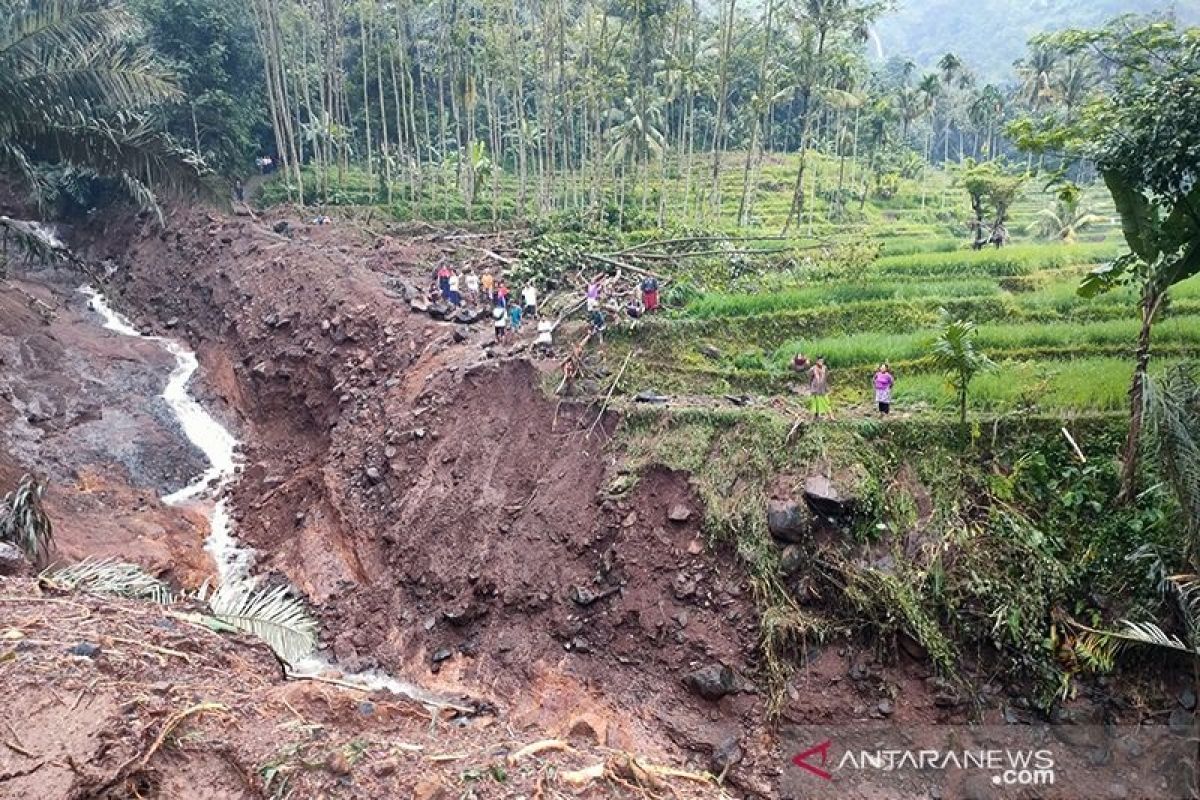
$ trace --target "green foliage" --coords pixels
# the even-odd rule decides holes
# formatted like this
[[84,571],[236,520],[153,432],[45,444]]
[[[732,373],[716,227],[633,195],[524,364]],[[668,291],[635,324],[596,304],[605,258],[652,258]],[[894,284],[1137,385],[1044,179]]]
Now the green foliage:
[[23,476],[15,490],[7,494],[0,503],[0,541],[6,541],[20,548],[33,563],[42,564],[47,561],[53,546],[53,524],[43,508],[42,500],[46,487],[45,482],[27,474]]
[[64,0],[20,0],[10,14],[0,15],[0,168],[17,177],[40,199],[45,186],[34,165],[47,162],[73,167],[76,171],[112,180],[144,208],[158,210],[150,186],[196,186],[197,162],[156,129],[151,111],[179,97],[178,89],[150,52],[136,43],[137,22],[118,0]]
[[993,368],[994,364],[984,353],[977,349],[974,339],[977,332],[976,326],[970,321],[954,318],[944,311],[942,326],[931,346],[932,366],[946,373],[959,398],[960,422],[966,424],[968,390],[971,380],[980,373]]
[[1145,443],[1150,448],[1154,464],[1170,487],[1181,510],[1182,526],[1188,537],[1186,557],[1193,570],[1200,568],[1200,365],[1190,363],[1179,365],[1160,378],[1151,377],[1147,382],[1144,398],[1146,413]]

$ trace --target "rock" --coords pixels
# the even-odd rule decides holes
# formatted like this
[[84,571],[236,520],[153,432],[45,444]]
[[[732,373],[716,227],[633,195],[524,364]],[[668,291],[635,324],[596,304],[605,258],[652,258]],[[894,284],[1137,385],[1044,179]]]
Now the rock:
[[780,557],[780,567],[783,574],[789,577],[793,576],[800,572],[808,561],[808,558],[803,549],[798,546],[793,544],[789,544],[783,548]]
[[609,588],[601,591],[597,591],[584,586],[573,585],[570,590],[570,597],[573,602],[584,607],[588,606],[617,592],[618,588]]
[[724,355],[721,350],[713,345],[705,344],[699,348],[700,353],[711,359],[718,360]]
[[378,468],[374,467],[370,467],[365,470],[365,474],[368,480],[372,484],[378,484],[382,480],[382,476]]
[[890,717],[895,710],[891,701],[887,699],[883,699],[876,705],[876,710],[882,717]]
[[386,759],[372,765],[371,770],[374,776],[382,778],[387,777],[395,773],[398,767],[396,759]]
[[412,800],[451,800],[452,794],[439,783],[433,780],[422,780],[414,786],[412,794]]
[[694,693],[710,701],[718,701],[723,697],[735,692],[735,677],[731,668],[722,664],[712,664],[692,671],[686,674],[683,679],[685,686]]
[[587,654],[592,652],[592,648],[590,643],[584,636],[575,636],[568,644],[567,649],[578,653]]
[[290,226],[287,221],[282,220],[277,222],[272,226],[272,230],[276,233],[286,235],[289,231]]
[[72,655],[94,659],[100,655],[101,651],[101,647],[91,642],[83,641],[70,648],[68,652]]
[[1185,688],[1178,696],[1178,702],[1181,707],[1188,711],[1195,711],[1197,704],[1197,699],[1195,691],[1190,688]]
[[179,323],[179,317],[171,317],[164,323],[164,327],[171,329],[175,328]]
[[468,339],[468,335],[460,328],[455,328],[452,334],[452,337],[455,343],[460,343],[464,342]]
[[568,738],[584,740],[599,746],[607,746],[608,738],[608,721],[598,715],[589,713],[583,713],[573,718],[569,723],[567,733]]
[[652,403],[667,403],[671,399],[667,396],[659,394],[651,390],[645,390],[636,394],[634,398],[635,402]]
[[695,595],[698,584],[698,578],[694,575],[681,571],[675,575],[672,584],[672,591],[675,598],[680,601],[685,600]]
[[15,576],[26,575],[32,571],[32,567],[19,548],[7,542],[0,542],[0,575],[9,576]]
[[325,764],[326,769],[335,775],[342,776],[350,775],[352,767],[344,753],[338,750],[330,754],[327,758]]
[[1194,726],[1194,718],[1193,713],[1182,708],[1177,708],[1171,711],[1168,722],[1168,726],[1171,733],[1178,736],[1189,735],[1193,732]]
[[713,751],[711,763],[712,772],[718,775],[725,773],[742,760],[743,756],[737,736],[731,736],[723,740]]
[[789,543],[797,543],[805,540],[811,531],[812,517],[807,507],[800,503],[791,501],[771,500],[768,505],[767,512],[767,522],[769,531],[777,540]]
[[672,506],[668,511],[667,516],[669,521],[681,524],[687,522],[690,518],[693,512],[685,504],[677,503]]
[[804,497],[814,512],[823,516],[844,518],[852,515],[857,505],[857,501],[844,486],[840,488],[829,477],[822,475],[815,475],[807,478],[804,485]]
[[453,651],[448,648],[441,648],[434,652],[431,659],[433,663],[438,664],[452,657]]

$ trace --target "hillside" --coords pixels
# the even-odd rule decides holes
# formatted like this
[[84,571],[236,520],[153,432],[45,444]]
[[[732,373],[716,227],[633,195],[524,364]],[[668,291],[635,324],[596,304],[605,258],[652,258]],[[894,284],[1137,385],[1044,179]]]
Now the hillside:
[[1030,3],[1019,0],[982,0],[966,3],[955,0],[899,0],[895,9],[880,18],[874,28],[878,41],[872,56],[885,59],[897,57],[914,61],[920,68],[932,69],[946,52],[954,53],[970,62],[982,82],[1004,83],[1012,79],[1012,63],[1024,55],[1026,42],[1035,34],[1067,28],[1088,28],[1100,26],[1111,18],[1123,14],[1163,14],[1172,16],[1185,25],[1200,22],[1200,7],[1193,3],[1173,0],[1042,0]]

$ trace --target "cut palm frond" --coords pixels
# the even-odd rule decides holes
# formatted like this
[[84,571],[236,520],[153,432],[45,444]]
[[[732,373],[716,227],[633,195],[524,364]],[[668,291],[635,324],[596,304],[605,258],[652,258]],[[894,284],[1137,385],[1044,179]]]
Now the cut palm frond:
[[263,639],[284,662],[294,663],[310,654],[316,646],[317,621],[311,615],[302,601],[290,596],[288,587],[280,586],[260,590],[244,583],[221,585],[207,600],[212,618]]
[[20,548],[33,563],[39,565],[44,564],[48,558],[53,544],[53,524],[42,505],[42,499],[46,486],[44,482],[26,474],[21,480],[16,490],[6,495],[0,503],[0,541],[7,541]]
[[38,579],[43,585],[65,591],[73,590],[96,594],[108,594],[134,599],[148,600],[162,604],[172,603],[173,595],[168,585],[151,575],[140,566],[113,559],[94,559],[90,558],[64,568],[43,572]]
[[1144,441],[1154,456],[1154,462],[1180,505],[1189,539],[1190,555],[1193,564],[1200,563],[1200,364],[1184,364],[1173,368],[1161,377],[1148,376],[1144,393],[1145,417]]

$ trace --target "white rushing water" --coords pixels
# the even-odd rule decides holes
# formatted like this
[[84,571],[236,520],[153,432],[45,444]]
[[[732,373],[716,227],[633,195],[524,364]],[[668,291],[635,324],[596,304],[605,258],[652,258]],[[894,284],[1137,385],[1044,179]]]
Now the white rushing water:
[[[124,317],[110,307],[101,293],[85,285],[78,290],[88,297],[89,307],[101,315],[105,328],[124,335],[156,342],[177,359],[162,396],[172,410],[186,436],[205,456],[210,466],[190,484],[162,498],[164,503],[174,506],[216,497],[209,511],[210,531],[204,546],[216,563],[219,583],[223,585],[254,580],[251,573],[254,562],[254,550],[241,545],[235,537],[224,492],[238,472],[237,439],[188,392],[191,379],[199,366],[195,354],[173,339],[142,334]],[[368,691],[385,690],[434,705],[447,706],[445,700],[417,686],[394,678],[379,670],[369,670],[354,674],[343,674],[340,680]],[[334,668],[328,660],[315,653],[292,665],[291,674],[300,677],[318,676]]]
[[210,497],[218,498],[209,510],[210,530],[205,546],[216,564],[219,581],[223,584],[248,580],[253,562],[253,551],[239,545],[233,535],[226,501],[221,495],[235,475],[238,465],[236,450],[238,443],[231,433],[191,396],[188,390],[191,379],[199,367],[196,355],[173,339],[142,334],[125,318],[110,307],[104,297],[96,289],[84,286],[78,290],[89,298],[89,306],[102,317],[105,328],[124,335],[154,341],[175,357],[176,363],[161,396],[172,410],[188,440],[202,452],[210,466],[190,484],[162,498],[167,505],[180,505]]

